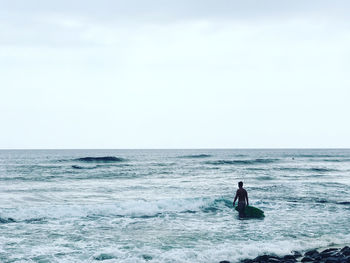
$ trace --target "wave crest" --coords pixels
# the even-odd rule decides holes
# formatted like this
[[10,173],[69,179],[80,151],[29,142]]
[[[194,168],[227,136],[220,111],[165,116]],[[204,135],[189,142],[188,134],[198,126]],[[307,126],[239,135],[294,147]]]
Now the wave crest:
[[212,156],[213,155],[205,154],[195,154],[193,155],[187,155],[177,157],[179,158],[191,158],[189,159],[194,158],[208,158]]
[[0,222],[1,224],[12,223],[17,222],[12,218],[1,218],[0,216]]
[[92,163],[95,162],[121,162],[126,160],[124,159],[119,157],[111,156],[105,156],[101,157],[85,157],[74,159],[75,161],[86,162]]
[[321,168],[315,167],[311,168],[307,168],[289,167],[277,167],[272,169],[280,171],[284,171],[307,172],[333,172],[338,171],[340,170],[328,168]]
[[97,166],[89,167],[85,167],[77,165],[72,165],[72,168],[75,169],[93,169],[97,168]]
[[206,164],[215,165],[249,165],[260,164],[264,164],[276,162],[280,159],[263,159],[259,158],[257,159],[238,160],[223,160],[209,161],[205,162]]
[[344,159],[324,159],[321,161],[328,162],[350,162],[350,159],[348,158]]

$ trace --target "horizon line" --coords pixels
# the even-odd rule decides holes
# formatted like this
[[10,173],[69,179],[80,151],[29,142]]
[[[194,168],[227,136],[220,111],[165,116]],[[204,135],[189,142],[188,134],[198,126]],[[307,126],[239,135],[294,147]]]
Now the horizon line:
[[232,148],[228,147],[208,148],[202,147],[204,148],[0,148],[0,151],[17,150],[350,150],[350,148],[348,147],[309,147],[311,148],[305,147],[255,147],[246,147]]

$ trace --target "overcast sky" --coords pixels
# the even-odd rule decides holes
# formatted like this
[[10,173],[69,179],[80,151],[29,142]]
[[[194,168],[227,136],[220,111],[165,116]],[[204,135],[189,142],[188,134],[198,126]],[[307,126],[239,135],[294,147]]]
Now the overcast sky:
[[227,0],[122,0],[73,0],[0,0],[0,148],[201,148],[350,147],[350,1],[294,0],[243,0],[239,1]]

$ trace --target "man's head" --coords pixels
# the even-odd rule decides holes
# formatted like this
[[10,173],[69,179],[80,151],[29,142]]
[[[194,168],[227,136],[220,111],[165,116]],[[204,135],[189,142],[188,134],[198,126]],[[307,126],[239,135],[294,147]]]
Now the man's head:
[[243,186],[243,182],[241,180],[238,184],[239,188],[242,188]]

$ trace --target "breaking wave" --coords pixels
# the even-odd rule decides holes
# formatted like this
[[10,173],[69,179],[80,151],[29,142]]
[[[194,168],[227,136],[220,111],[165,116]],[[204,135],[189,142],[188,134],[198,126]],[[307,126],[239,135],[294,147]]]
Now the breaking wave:
[[334,157],[334,155],[320,154],[299,154],[295,155],[295,157],[299,157],[312,158],[319,158],[330,157]]
[[104,156],[102,157],[85,157],[74,159],[76,161],[92,163],[97,162],[121,162],[126,160],[123,158],[112,156]]
[[94,169],[98,167],[99,166],[87,167],[76,165],[72,165],[72,168],[75,169]]
[[232,209],[232,201],[227,198],[199,197],[198,198],[168,199],[148,201],[144,200],[133,200],[125,202],[93,205],[82,205],[78,206],[64,205],[59,205],[47,207],[43,206],[33,207],[24,207],[9,211],[1,211],[9,219],[0,218],[0,223],[7,223],[20,221],[30,223],[28,222],[39,221],[49,218],[96,217],[120,217],[145,218],[161,216],[165,214],[182,213],[194,213],[201,212],[208,213],[220,211],[227,209]]
[[324,159],[321,161],[328,162],[350,162],[350,159],[348,158],[346,159]]
[[289,167],[276,167],[278,168],[273,168],[274,170],[283,171],[292,171],[299,172],[297,171],[306,172],[329,172],[340,171],[336,169],[324,168],[319,168],[315,167],[311,168],[307,168]]
[[205,162],[206,164],[215,165],[247,165],[262,164],[271,163],[279,161],[279,159],[263,159],[259,158],[257,159],[239,160],[223,160],[209,161]]
[[327,172],[338,171],[336,169],[322,168],[312,168],[309,170],[316,172]]
[[1,218],[0,216],[0,224],[12,223],[17,222],[12,218]]
[[177,158],[208,158],[212,156],[213,155],[205,154],[199,154],[195,155],[188,155],[180,156]]
[[290,197],[286,198],[287,203],[288,202],[295,203],[306,203],[313,204],[311,203],[322,204],[328,204],[339,205],[343,205],[347,206],[350,205],[350,202],[348,201],[339,201],[332,199],[321,198],[307,197]]

